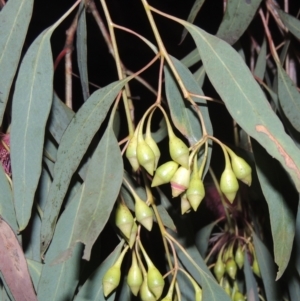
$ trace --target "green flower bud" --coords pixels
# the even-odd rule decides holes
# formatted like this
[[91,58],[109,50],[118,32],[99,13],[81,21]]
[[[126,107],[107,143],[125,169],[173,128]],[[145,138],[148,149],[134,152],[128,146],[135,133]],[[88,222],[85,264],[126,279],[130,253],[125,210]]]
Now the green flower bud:
[[118,202],[116,209],[115,216],[115,222],[117,227],[119,228],[126,238],[129,238],[131,233],[132,228],[134,221],[134,219],[130,211],[124,203]]
[[153,174],[155,166],[155,156],[152,150],[144,140],[138,142],[136,151],[137,153],[137,158],[140,165],[143,166],[150,175],[154,175]]
[[169,161],[158,167],[153,178],[151,186],[154,187],[164,184],[169,183],[171,179],[175,173],[178,168],[178,163],[177,163],[173,161]]
[[150,147],[153,152],[155,156],[155,165],[154,169],[156,169],[158,164],[159,159],[161,154],[159,149],[156,143],[153,138],[149,135],[146,134],[145,141],[149,147]]
[[168,293],[161,301],[172,301],[172,295],[171,297]]
[[134,171],[138,171],[137,170],[139,167],[139,165],[137,157],[137,145],[138,140],[136,135],[135,135],[131,138],[126,150],[126,156],[130,163]]
[[225,267],[227,274],[234,280],[236,276],[237,270],[237,266],[235,261],[231,258],[229,258],[226,262]]
[[245,301],[245,299],[243,295],[238,291],[237,290],[234,294],[233,299],[233,301]]
[[140,289],[140,297],[142,301],[156,301],[156,299],[155,297],[149,289],[147,282],[147,278],[148,277],[144,278],[142,285]]
[[194,286],[195,292],[195,301],[202,301],[202,292],[201,288],[197,285],[198,286]]
[[216,263],[215,264],[214,269],[214,273],[219,283],[220,281],[224,275],[225,271],[225,266],[220,256],[219,256]]
[[236,177],[234,173],[231,168],[226,168],[223,172],[221,176],[220,184],[220,188],[221,190],[229,201],[230,201],[232,204],[234,200],[237,192],[239,188],[239,185]]
[[231,296],[231,287],[229,282],[227,278],[224,277],[222,282],[222,286],[226,293],[230,296]]
[[130,248],[132,249],[133,246],[136,240],[137,230],[138,230],[137,225],[134,221],[130,235],[129,241],[128,243]]
[[235,254],[235,261],[239,268],[241,269],[243,267],[245,258],[244,253],[241,246],[242,245],[238,245],[238,247]]
[[173,134],[170,138],[169,143],[170,157],[171,155],[172,160],[176,162],[181,165],[187,169],[189,168],[189,150],[188,148],[183,141],[174,135]]
[[186,213],[190,212],[191,208],[191,205],[187,198],[186,194],[184,193],[181,197],[181,213],[182,215]]
[[259,277],[260,279],[261,277],[261,275],[259,266],[258,262],[256,258],[256,257],[255,255],[252,265],[252,269],[255,275]]
[[190,182],[187,190],[186,193],[188,200],[190,203],[195,212],[203,199],[205,195],[205,192],[203,183],[198,176],[193,176]]
[[176,197],[186,190],[188,188],[190,179],[190,170],[185,168],[185,167],[182,166],[178,168],[173,177],[171,179],[172,196],[175,197]]
[[151,208],[143,201],[140,199],[136,198],[135,203],[135,213],[137,221],[141,224],[149,231],[151,231],[153,223],[153,212]]
[[106,297],[116,288],[117,288],[120,282],[121,272],[120,267],[113,265],[105,274],[102,281],[103,283],[103,292],[105,297]]
[[143,279],[141,270],[138,265],[136,257],[135,252],[132,252],[132,263],[128,273],[127,279],[127,283],[130,288],[133,295],[137,296],[138,293],[143,282]]
[[236,155],[232,156],[231,157],[231,163],[233,171],[237,179],[241,180],[243,182],[247,185],[250,186],[252,181],[252,170],[250,166],[248,164],[243,158],[239,157]]
[[155,299],[159,299],[162,294],[165,282],[164,281],[163,277],[157,268],[153,265],[149,266],[148,265],[147,279],[147,283],[150,290],[154,295],[157,298]]

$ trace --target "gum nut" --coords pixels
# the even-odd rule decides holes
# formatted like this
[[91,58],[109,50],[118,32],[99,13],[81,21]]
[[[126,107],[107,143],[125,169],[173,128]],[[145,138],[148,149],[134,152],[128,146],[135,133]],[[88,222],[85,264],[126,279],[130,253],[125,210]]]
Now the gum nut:
[[156,299],[155,297],[149,289],[148,287],[147,280],[148,279],[144,279],[142,285],[140,289],[140,297],[142,301],[156,301]]
[[158,167],[153,178],[151,186],[154,187],[164,184],[169,183],[171,179],[174,175],[178,168],[178,163],[177,163],[173,161],[169,161],[165,163]]
[[151,149],[153,152],[155,156],[155,170],[158,164],[159,159],[161,155],[160,151],[156,143],[152,137],[146,135],[145,140],[145,141]]
[[124,205],[120,203],[117,206],[116,210],[115,219],[115,223],[116,225],[124,235],[125,237],[129,239],[134,221],[134,219],[129,209]]
[[225,266],[221,259],[220,261],[219,259],[218,259],[214,267],[214,273],[219,283],[220,281],[224,275],[225,271]]
[[176,197],[186,190],[188,188],[190,180],[190,170],[189,170],[182,166],[180,166],[171,179],[172,196],[175,197]]
[[129,241],[128,243],[130,248],[132,249],[132,247],[133,247],[136,240],[137,230],[138,230],[137,225],[134,221],[130,235]]
[[196,286],[195,291],[195,301],[202,301],[202,294],[203,296],[202,291],[199,286]]
[[117,288],[120,282],[121,272],[120,268],[115,266],[112,266],[105,274],[102,281],[103,287],[103,292],[105,297],[107,297],[113,290]]
[[133,136],[130,141],[127,147],[126,152],[126,156],[130,163],[134,171],[137,171],[139,167],[139,165],[137,157],[137,137]]
[[221,176],[220,183],[220,188],[223,193],[230,202],[233,203],[234,200],[237,192],[239,188],[239,185],[236,177],[232,169],[225,169],[222,174]]
[[145,141],[140,141],[137,146],[137,158],[140,165],[143,166],[150,175],[153,175],[155,164],[155,156],[152,150]]
[[135,213],[137,221],[141,224],[149,231],[151,231],[153,224],[153,212],[152,210],[144,201],[137,199],[135,203]]
[[230,278],[234,280],[236,276],[237,270],[237,265],[235,261],[231,258],[230,258],[226,261],[225,270],[226,268],[226,272],[230,277]]
[[186,196],[186,194],[183,194],[182,198],[181,196],[181,213],[182,215],[186,213],[190,212],[191,208],[191,205]]
[[252,269],[255,275],[259,277],[260,279],[261,277],[261,275],[259,266],[258,262],[256,258],[254,258],[254,260],[252,264]]
[[149,268],[147,274],[147,283],[150,290],[154,295],[157,298],[155,299],[159,299],[162,294],[165,282],[164,281],[163,277],[159,271],[156,267],[153,266]]
[[245,301],[245,299],[243,295],[238,291],[236,291],[233,298],[233,301]]
[[127,283],[130,288],[131,292],[133,293],[133,295],[137,296],[143,281],[142,273],[138,265],[134,265],[136,266],[131,266],[131,268],[129,270],[127,278]]
[[195,178],[193,177],[190,182],[186,194],[189,201],[194,211],[196,211],[198,207],[203,199],[205,195],[205,191],[203,183],[200,179],[201,178]]
[[173,160],[184,167],[188,169],[189,167],[189,150],[185,143],[182,140],[175,136],[173,136],[169,141],[169,145],[170,155],[172,159]]
[[237,156],[234,156],[231,161],[232,168],[234,173],[235,173],[236,178],[243,182],[247,185],[250,186],[252,182],[252,170],[248,163],[242,158]]
[[245,256],[243,250],[242,252],[242,247],[239,245],[236,251],[235,256],[235,261],[236,263],[240,270],[241,268],[242,270],[243,264],[244,266],[244,262]]

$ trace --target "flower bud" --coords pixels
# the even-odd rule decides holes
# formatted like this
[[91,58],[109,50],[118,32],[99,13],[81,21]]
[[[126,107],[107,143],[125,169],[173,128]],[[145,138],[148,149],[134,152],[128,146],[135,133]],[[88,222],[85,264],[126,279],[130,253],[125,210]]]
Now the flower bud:
[[157,268],[153,265],[149,266],[151,267],[148,266],[147,279],[147,283],[150,290],[154,295],[157,298],[155,299],[159,299],[162,294],[165,282],[164,281],[163,277]]
[[221,176],[220,183],[220,188],[221,190],[229,201],[230,201],[232,204],[234,200],[239,187],[239,185],[236,177],[234,173],[231,168],[225,168]]
[[241,245],[238,245],[238,247],[235,254],[235,261],[238,266],[241,269],[242,268],[244,264],[244,260],[245,258],[244,253],[242,249]]
[[170,137],[169,144],[170,155],[172,159],[173,160],[187,169],[189,168],[189,150],[188,148],[183,141],[174,135],[173,135]]
[[233,299],[233,301],[245,301],[245,299],[243,295],[238,291],[237,290],[234,294]]
[[194,286],[195,292],[195,301],[202,301],[202,292],[201,288],[197,285],[198,286]]
[[255,256],[252,264],[252,269],[255,275],[259,277],[260,279],[261,277],[261,275],[259,265],[257,260]]
[[159,159],[161,154],[159,149],[156,143],[152,137],[150,136],[152,135],[146,135],[145,140],[145,141],[149,147],[150,147],[154,154],[155,158],[155,165],[154,169],[156,169],[158,164]]
[[231,296],[231,287],[229,282],[227,278],[224,277],[222,282],[222,286],[226,293],[230,296]]
[[187,198],[191,205],[195,212],[203,199],[205,195],[205,192],[203,183],[198,176],[193,176],[189,184],[188,188],[186,192]]
[[182,215],[186,213],[190,212],[191,208],[191,205],[187,198],[186,194],[184,193],[181,197],[181,213]]
[[226,262],[225,267],[227,274],[234,280],[236,276],[237,270],[237,266],[235,261],[231,258],[229,258]]
[[237,179],[241,180],[243,182],[247,185],[250,186],[252,181],[252,169],[244,159],[236,155],[232,156],[231,157],[231,163],[233,171]]
[[144,140],[142,140],[138,142],[136,151],[139,164],[144,167],[149,174],[152,175],[155,167],[155,156],[152,150]]
[[138,171],[137,170],[139,167],[139,165],[137,157],[137,141],[138,143],[137,136],[135,135],[131,138],[126,150],[126,156],[130,163],[134,171]]
[[178,168],[173,177],[171,179],[172,196],[175,197],[176,197],[186,190],[188,188],[190,179],[190,170],[185,168],[185,167],[182,166]]
[[219,283],[220,281],[224,275],[225,271],[225,266],[221,258],[222,257],[218,257],[217,262],[215,264],[214,269],[214,273],[218,281]]
[[151,187],[155,187],[164,184],[169,183],[171,179],[175,173],[178,168],[178,163],[177,163],[173,161],[169,161],[165,163],[158,167],[155,173],[154,177],[152,181]]
[[155,297],[149,289],[147,282],[147,277],[145,278],[144,279],[140,289],[140,297],[142,301],[156,301],[156,299]]
[[130,211],[124,203],[118,202],[117,209],[116,207],[115,222],[117,227],[119,228],[126,238],[130,238],[130,236],[132,228],[134,221],[134,219]]
[[153,223],[153,212],[152,210],[145,202],[138,198],[136,198],[135,203],[135,213],[137,221],[141,224],[149,231],[151,231]]
[[103,292],[105,297],[106,297],[116,288],[117,288],[120,282],[121,272],[120,268],[116,266],[112,266],[105,274],[102,281],[103,283]]
[[130,235],[129,241],[128,243],[130,248],[132,249],[133,246],[136,240],[137,230],[138,230],[137,225],[134,221]]
[[141,270],[138,265],[136,258],[135,252],[132,252],[132,263],[128,273],[127,279],[127,283],[130,288],[130,289],[133,294],[133,295],[137,296],[138,293],[143,282],[143,279]]

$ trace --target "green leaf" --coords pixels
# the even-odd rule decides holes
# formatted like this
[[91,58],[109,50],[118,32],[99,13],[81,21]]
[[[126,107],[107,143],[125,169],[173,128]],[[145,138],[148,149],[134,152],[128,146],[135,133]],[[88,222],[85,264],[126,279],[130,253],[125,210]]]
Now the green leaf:
[[31,18],[34,0],[12,0],[7,2],[3,9],[1,10],[0,15],[0,70],[1,77],[0,86],[0,126],[2,123],[3,117],[5,110],[10,90],[19,62],[23,45]]
[[296,301],[300,300],[300,279],[299,275],[297,275],[294,271],[294,274],[289,278],[287,282],[288,286],[288,287],[290,298],[289,300],[292,301]]
[[132,299],[132,294],[130,288],[127,283],[127,276],[124,276],[122,280],[122,283],[120,283],[120,288],[117,299],[119,301],[131,301]]
[[70,10],[61,17],[56,23],[46,30],[42,32],[29,48],[23,60],[17,77],[13,99],[12,108],[11,139],[11,160],[13,176],[14,199],[17,219],[20,231],[24,230],[28,223],[31,215],[33,200],[41,172],[41,166],[46,123],[48,118],[52,102],[53,86],[53,64],[50,40],[53,32],[56,28],[68,15],[74,9],[74,5]]
[[89,166],[86,177],[85,184],[83,191],[83,202],[81,202],[78,215],[76,217],[75,227],[72,239],[72,245],[75,245],[79,241],[85,244],[85,248],[83,258],[89,260],[92,247],[108,220],[113,207],[119,193],[123,178],[123,162],[120,150],[112,128],[109,125],[103,136],[94,153]]
[[300,160],[299,151],[291,139],[285,132],[281,122],[271,108],[264,94],[254,79],[251,73],[240,56],[230,45],[216,37],[209,34],[197,27],[182,20],[175,19],[186,27],[193,37],[199,50],[206,72],[212,84],[224,102],[230,114],[243,129],[263,146],[271,156],[277,158],[292,178],[298,191],[300,191]]
[[87,41],[86,18],[86,9],[85,5],[86,5],[84,1],[82,1],[79,7],[79,13],[77,29],[76,36],[76,41],[77,59],[80,78],[83,94],[83,98],[85,102],[88,99],[89,95],[89,85],[87,67]]
[[86,102],[82,106],[73,118],[62,138],[59,146],[56,163],[54,169],[54,176],[50,191],[46,205],[42,222],[41,237],[41,252],[44,253],[49,245],[52,238],[58,216],[62,203],[67,191],[72,177],[78,167],[94,136],[100,127],[103,121],[106,117],[108,111],[115,98],[128,79],[112,83],[105,87],[94,92]]
[[244,270],[245,279],[247,294],[247,300],[255,301],[259,301],[261,299],[259,299],[257,283],[253,274],[253,272],[250,266],[247,252],[245,249],[244,265],[243,272]]
[[[206,0],[195,0],[195,1],[193,5],[191,10],[187,19],[188,22],[193,23],[196,17],[205,1]],[[182,43],[186,36],[188,32],[186,29],[184,29],[181,38],[181,42],[179,43]]]
[[78,283],[80,272],[80,260],[82,253],[82,245],[78,244],[74,249],[72,253],[68,254],[68,260],[61,262],[56,260],[60,254],[71,246],[72,238],[76,224],[76,219],[78,215],[80,204],[83,198],[84,183],[71,202],[62,214],[58,222],[52,243],[49,248],[46,254],[44,263],[38,286],[37,294],[39,300],[48,301],[72,300],[75,291]]
[[299,276],[300,274],[300,255],[299,257],[300,251],[300,208],[298,205],[298,210],[296,220],[296,225],[295,242],[295,254],[297,254],[296,259],[296,268],[298,272]]
[[34,285],[35,290],[37,290],[38,285],[43,266],[42,263],[26,258],[27,263],[29,271],[32,281]]
[[55,139],[58,144],[59,144],[63,135],[65,131],[75,114],[72,110],[65,105],[58,97],[56,93],[53,93],[53,99],[51,111],[48,122],[48,128],[50,132]]
[[266,69],[266,64],[267,48],[266,39],[264,36],[263,42],[261,46],[260,51],[258,55],[254,71],[254,75],[259,78],[263,80]]
[[0,301],[9,301],[13,300],[11,299],[12,297],[10,298],[9,294],[6,290],[5,286],[0,278]]
[[282,297],[280,292],[279,287],[275,280],[276,271],[275,270],[275,266],[273,261],[271,255],[266,247],[256,234],[253,231],[253,240],[256,254],[264,286],[266,295],[268,301],[281,301]]
[[10,226],[17,235],[18,229],[18,227],[15,212],[13,200],[12,190],[9,183],[2,166],[1,164],[0,169],[0,192],[1,190],[0,199],[0,214],[4,219]]
[[197,48],[196,48],[187,55],[182,59],[181,58],[181,63],[185,65],[188,68],[192,66],[197,63],[197,62],[201,60],[199,52]]
[[279,63],[277,64],[278,84],[278,91],[279,101],[282,109],[285,115],[296,130],[300,133],[300,122],[299,118],[300,110],[300,95],[297,89],[297,87]]
[[277,9],[277,11],[279,15],[280,18],[284,24],[293,35],[299,39],[300,39],[300,20],[299,20],[291,15],[290,15],[279,9]]
[[195,79],[199,86],[200,87],[202,87],[205,79],[205,70],[204,66],[202,66],[194,73],[193,74]]
[[275,261],[279,268],[278,273],[276,278],[279,279],[287,267],[291,254],[295,232],[295,222],[293,213],[286,202],[284,192],[288,187],[282,187],[282,175],[284,175],[281,170],[280,172],[281,166],[269,156],[266,152],[257,142],[252,140],[252,144],[256,165],[256,169],[261,187],[269,208],[269,212],[274,248]]
[[88,279],[83,285],[80,289],[74,300],[75,301],[91,301],[89,300],[105,301],[109,300],[110,301],[114,300],[115,292],[111,294],[108,298],[105,298],[103,292],[102,279],[107,270],[113,265],[119,256],[122,248],[124,244],[124,240],[122,240],[115,249],[102,263]]
[[154,139],[156,143],[158,143],[164,139],[167,135],[168,134],[167,129],[166,122],[164,118],[163,117],[159,123],[159,128],[156,132],[152,132],[151,134],[153,139]]
[[238,40],[249,26],[262,0],[254,0],[250,1],[240,0],[227,0],[226,10],[223,19],[216,35],[227,42],[232,45]]
[[199,230],[196,234],[195,237],[195,244],[201,256],[204,257],[206,254],[209,243],[209,239],[212,231],[216,224],[216,222],[212,222]]

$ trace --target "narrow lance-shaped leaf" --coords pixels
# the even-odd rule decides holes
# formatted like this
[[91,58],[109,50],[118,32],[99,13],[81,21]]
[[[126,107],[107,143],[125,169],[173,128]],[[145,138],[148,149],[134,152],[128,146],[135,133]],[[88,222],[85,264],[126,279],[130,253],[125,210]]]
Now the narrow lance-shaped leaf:
[[197,27],[182,20],[175,19],[187,28],[192,35],[198,48],[207,74],[214,87],[224,101],[229,112],[239,125],[251,136],[264,146],[269,154],[280,162],[292,178],[298,191],[300,191],[300,160],[299,151],[291,139],[285,132],[281,122],[271,108],[264,94],[254,79],[250,71],[240,56],[230,45],[216,37],[209,34]]
[[1,76],[0,87],[0,126],[2,123],[3,117],[5,110],[11,86],[15,74],[17,69],[23,45],[31,18],[34,0],[14,0],[12,1],[8,1],[0,13],[0,72]]
[[38,286],[38,299],[43,301],[62,300],[72,300],[75,291],[79,280],[80,270],[80,260],[82,253],[82,246],[78,244],[72,253],[68,254],[67,260],[61,262],[56,262],[57,257],[64,251],[70,247],[77,217],[79,213],[79,209],[80,205],[83,200],[83,191],[84,183],[80,188],[75,196],[66,208],[59,219],[52,243],[45,257],[45,263],[44,263]]
[[266,69],[266,60],[267,62],[266,56],[267,46],[266,39],[264,36],[263,42],[258,55],[254,71],[254,75],[263,80]]
[[226,10],[223,19],[216,35],[220,38],[226,41],[232,45],[239,39],[248,27],[252,20],[262,0],[227,0]]
[[27,264],[32,281],[34,285],[35,290],[37,291],[37,289],[40,277],[42,270],[43,264],[39,262],[26,258]]
[[287,187],[281,187],[282,180],[279,178],[280,174],[284,176],[284,171],[280,172],[281,166],[269,156],[266,152],[256,141],[252,141],[252,145],[256,164],[256,170],[262,190],[268,205],[270,217],[272,235],[273,239],[275,261],[279,268],[277,279],[281,277],[289,262],[291,254],[295,232],[295,222],[293,213],[285,201],[285,197],[283,192]]
[[11,294],[14,298],[15,301],[38,301],[32,284],[27,265],[25,257],[21,247],[14,233],[8,224],[0,216],[0,270],[6,284],[9,289]]
[[83,104],[70,123],[61,140],[58,151],[57,158],[54,169],[54,177],[48,197],[42,221],[41,238],[41,252],[44,253],[49,245],[52,238],[56,223],[62,203],[68,189],[72,176],[77,169],[93,138],[100,127],[113,101],[128,79],[112,83],[105,87],[94,92],[87,101]]
[[119,193],[123,177],[123,162],[120,150],[112,128],[111,126],[108,126],[92,157],[87,173],[83,193],[83,198],[84,202],[81,202],[78,215],[76,217],[74,232],[72,238],[72,245],[75,245],[77,241],[85,244],[85,248],[83,258],[89,260],[92,247],[107,222],[116,200]]
[[253,240],[256,254],[265,290],[266,296],[268,301],[281,301],[282,299],[281,293],[278,285],[275,281],[275,274],[276,276],[275,266],[271,255],[266,247],[263,243],[254,232],[253,235]]
[[300,94],[296,86],[286,72],[278,62],[277,66],[278,82],[278,91],[279,101],[282,109],[285,115],[296,130],[300,133],[300,122],[299,118],[300,110]]
[[[296,225],[295,242],[295,254],[300,254],[300,208],[298,205],[298,210],[296,220]],[[300,276],[300,255],[296,256],[296,268]]]
[[115,293],[113,293],[107,298],[104,297],[103,290],[102,279],[107,270],[113,265],[119,256],[122,248],[124,244],[124,240],[122,240],[117,246],[114,250],[102,263],[95,271],[86,281],[80,289],[74,300],[75,301],[85,301],[96,300],[101,301],[114,300],[115,296]]
[[53,90],[53,67],[52,54],[50,42],[51,36],[56,27],[68,16],[75,7],[74,6],[66,13],[51,27],[40,34],[30,47],[25,56],[22,62],[16,82],[12,106],[11,143],[11,157],[13,177],[14,198],[17,218],[20,231],[25,229],[31,216],[32,205],[41,172],[41,165],[46,124],[51,107]]
[[284,24],[294,36],[300,39],[300,20],[299,20],[291,15],[290,15],[279,9],[277,9],[278,15],[279,13],[280,18]]
[[180,61],[188,68],[192,66],[196,63],[201,60],[199,52],[197,48],[196,48],[188,54]]
[[79,7],[78,25],[77,28],[76,37],[76,41],[77,59],[80,77],[81,84],[83,93],[83,98],[85,102],[88,99],[89,95],[89,87],[87,67],[87,42],[86,19],[86,10],[85,5],[86,5],[84,1],[82,1]]
[[259,299],[257,283],[253,274],[253,272],[251,268],[249,262],[249,260],[246,249],[245,251],[244,261],[244,265],[243,272],[244,270],[245,279],[247,294],[247,300],[255,301],[259,301],[261,299]]

